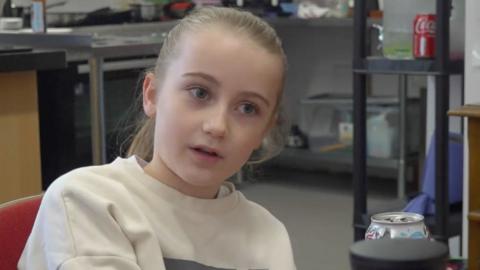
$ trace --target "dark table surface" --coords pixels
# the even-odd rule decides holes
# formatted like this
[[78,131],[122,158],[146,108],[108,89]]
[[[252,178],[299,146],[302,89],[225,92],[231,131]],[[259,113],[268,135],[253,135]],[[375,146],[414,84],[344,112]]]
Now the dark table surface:
[[26,47],[0,45],[0,72],[8,72],[32,70],[40,70],[57,69],[66,67],[66,52],[62,50],[39,50]]

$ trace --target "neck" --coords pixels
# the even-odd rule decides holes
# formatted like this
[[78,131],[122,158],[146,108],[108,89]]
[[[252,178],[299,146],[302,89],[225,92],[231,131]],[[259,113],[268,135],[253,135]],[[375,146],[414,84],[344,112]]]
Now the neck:
[[161,161],[157,161],[155,159],[147,164],[144,168],[145,173],[166,185],[188,196],[204,199],[214,199],[217,195],[220,186],[196,186],[189,183],[176,174],[170,169]]

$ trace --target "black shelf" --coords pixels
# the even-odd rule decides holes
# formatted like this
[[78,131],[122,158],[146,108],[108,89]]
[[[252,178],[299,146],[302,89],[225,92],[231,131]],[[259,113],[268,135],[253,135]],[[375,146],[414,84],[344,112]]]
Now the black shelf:
[[449,41],[450,37],[449,28],[449,19],[451,4],[451,0],[436,0],[436,19],[435,58],[430,60],[392,60],[367,56],[367,0],[355,0],[354,6],[353,41],[353,81],[354,101],[353,108],[354,136],[353,140],[354,172],[353,176],[354,196],[354,211],[353,215],[354,231],[354,240],[358,241],[364,239],[366,225],[370,222],[364,218],[367,213],[367,168],[366,145],[366,134],[367,76],[374,73],[405,75],[435,75],[435,147],[436,151],[435,162],[435,177],[436,181],[435,190],[435,204],[434,229],[433,234],[437,240],[447,243],[450,230],[448,227],[450,214],[448,198],[448,139],[449,125],[447,115],[449,104],[450,74],[463,74],[462,61],[450,61],[449,56]]
[[362,61],[358,61],[359,64],[354,67],[354,72],[362,74],[395,74],[418,75],[432,75],[455,74],[463,74],[464,68],[464,60],[450,60],[445,71],[438,67],[435,60],[431,59],[404,59],[395,60],[382,57],[367,57],[366,59],[362,59]]
[[[339,150],[324,152],[315,152],[308,149],[290,148],[285,148],[278,156],[267,162],[268,164],[297,169],[315,171],[317,170],[324,171],[352,172],[353,156],[351,150]],[[369,175],[381,177],[396,177],[398,168],[398,158],[378,158],[368,157],[367,160]],[[409,160],[413,159],[416,155],[416,153],[412,153]]]

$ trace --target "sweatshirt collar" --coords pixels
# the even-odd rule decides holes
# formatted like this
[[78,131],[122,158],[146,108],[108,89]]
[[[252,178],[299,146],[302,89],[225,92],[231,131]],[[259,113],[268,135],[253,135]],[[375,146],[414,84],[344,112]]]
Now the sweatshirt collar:
[[239,203],[240,192],[236,191],[233,183],[228,182],[224,182],[219,191],[217,198],[213,199],[206,199],[198,198],[186,195],[154,178],[146,173],[143,168],[148,163],[137,156],[132,156],[128,158],[117,158],[114,163],[117,162],[125,162],[132,171],[134,176],[150,190],[167,202],[175,206],[184,210],[191,211],[215,214],[219,214],[230,211]]

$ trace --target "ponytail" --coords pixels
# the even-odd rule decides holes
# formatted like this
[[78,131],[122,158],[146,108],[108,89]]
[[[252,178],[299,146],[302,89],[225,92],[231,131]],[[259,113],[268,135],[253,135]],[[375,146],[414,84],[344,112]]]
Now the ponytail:
[[137,130],[132,140],[127,152],[127,156],[135,155],[146,161],[150,161],[152,159],[153,155],[154,130],[155,126],[155,118],[147,118],[146,115],[138,126]]

